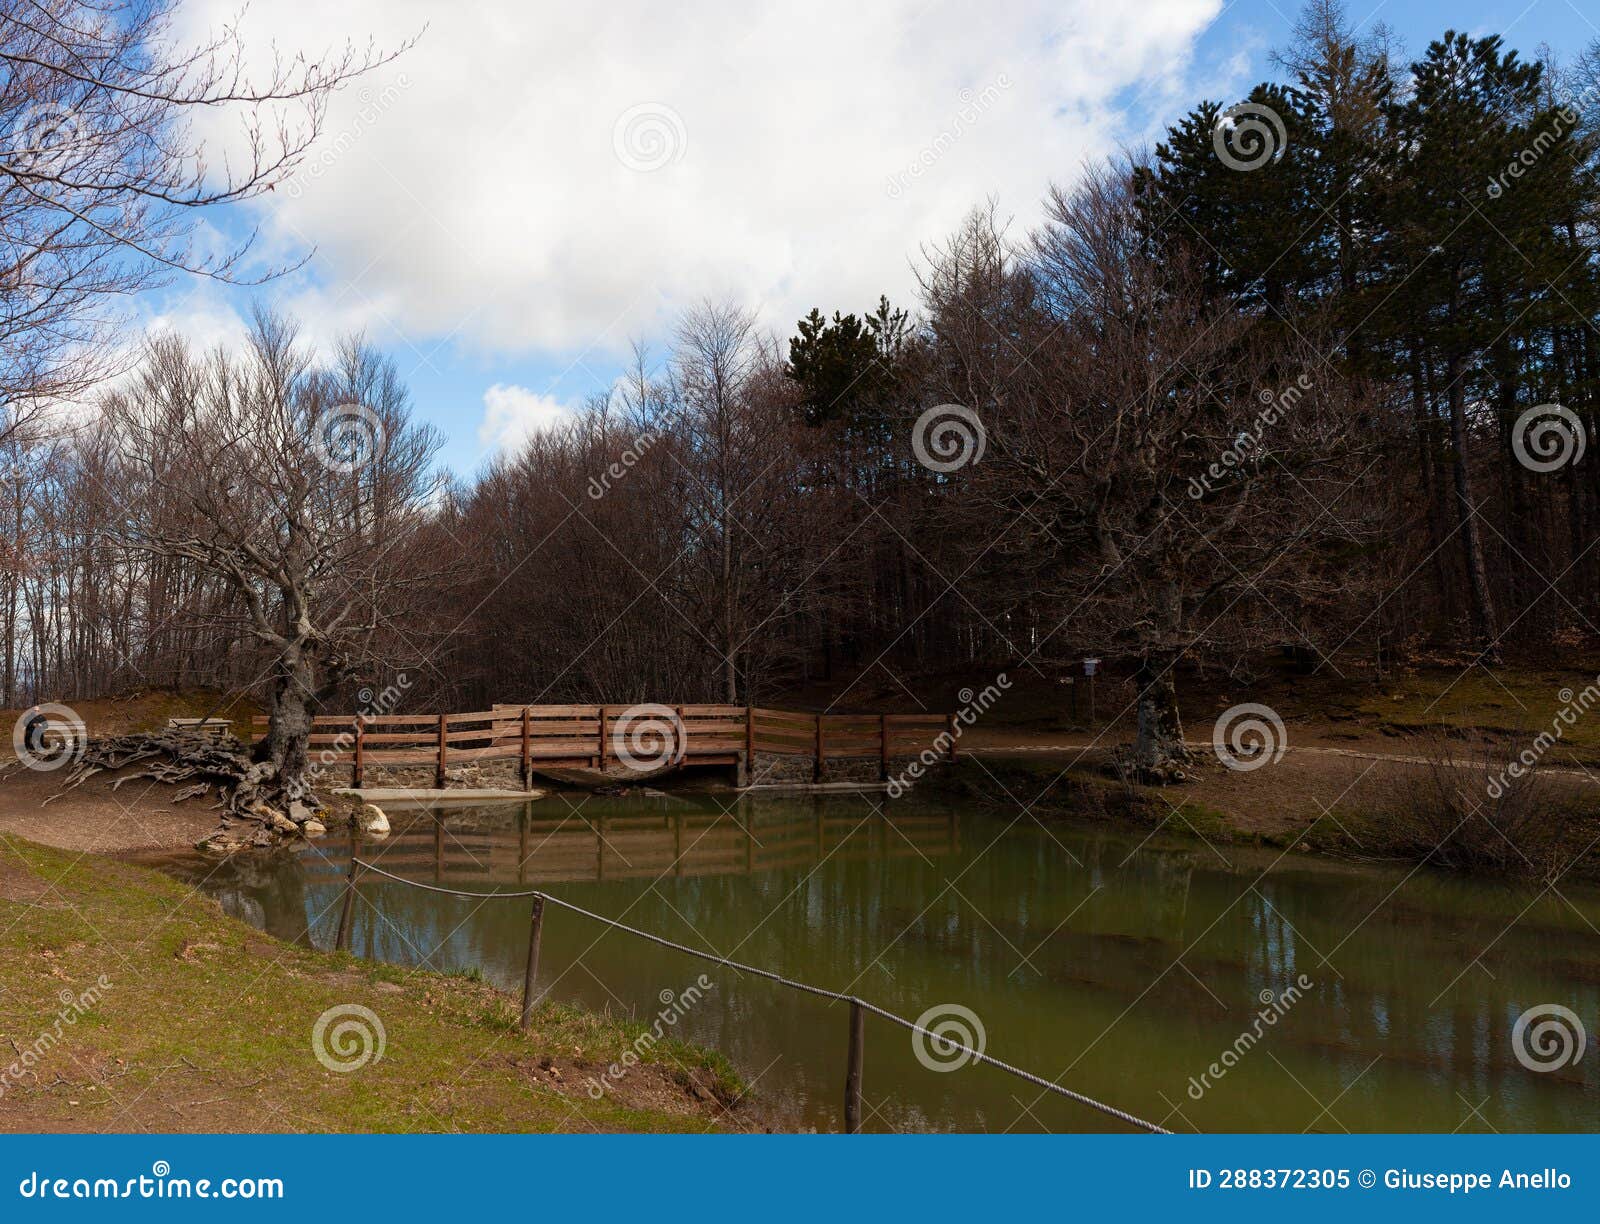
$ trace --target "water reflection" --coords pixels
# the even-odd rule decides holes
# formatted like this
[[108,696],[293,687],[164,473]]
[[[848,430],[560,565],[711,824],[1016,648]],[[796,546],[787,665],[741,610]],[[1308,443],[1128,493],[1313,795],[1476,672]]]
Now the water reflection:
[[[1013,822],[947,809],[842,797],[756,800],[604,799],[416,814],[392,813],[395,835],[360,852],[399,876],[476,891],[533,886],[677,941],[865,997],[914,1018],[931,1004],[962,1003],[982,1018],[990,1052],[1179,1130],[1595,1130],[1600,1057],[1537,1075],[1515,1059],[1510,1031],[1522,1009],[1552,1001],[1576,1010],[1593,1038],[1600,1024],[1600,905],[1592,891],[1563,888],[1561,895],[1397,869],[1360,867],[1228,848],[1228,860],[1192,843],[1137,842],[1117,828]],[[716,988],[682,1022],[685,1035],[725,1051],[784,1122],[837,1129],[846,1031],[845,1008],[715,969]],[[907,1033],[869,1023],[866,1083],[867,1129],[1091,1130],[1116,1124],[987,1068],[932,1073],[916,1061]],[[527,902],[453,899],[368,877],[352,943],[360,955],[441,968],[477,966],[509,989],[517,986],[526,940]],[[705,965],[564,914],[546,921],[541,987],[593,1007],[650,1016],[661,990],[681,990]],[[282,937],[329,945],[351,843],[324,843],[308,854],[230,864],[206,884],[230,912]],[[1302,976],[1312,984],[1269,1024],[1259,1022],[1264,997],[1277,998]]]

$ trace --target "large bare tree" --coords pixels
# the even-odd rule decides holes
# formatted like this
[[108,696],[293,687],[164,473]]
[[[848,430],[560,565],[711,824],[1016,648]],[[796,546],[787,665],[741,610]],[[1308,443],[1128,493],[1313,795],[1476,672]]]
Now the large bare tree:
[[406,395],[389,363],[355,340],[344,342],[330,368],[314,366],[291,323],[258,313],[245,352],[198,357],[176,338],[154,342],[134,386],[109,398],[105,419],[120,448],[127,510],[116,532],[127,546],[158,558],[183,559],[216,577],[234,596],[233,626],[265,647],[270,726],[263,747],[288,798],[305,800],[310,719],[318,706],[348,681],[381,680],[390,669],[427,665],[427,617],[451,549],[441,546],[433,502],[440,483],[432,468],[440,440],[435,430],[412,423]]

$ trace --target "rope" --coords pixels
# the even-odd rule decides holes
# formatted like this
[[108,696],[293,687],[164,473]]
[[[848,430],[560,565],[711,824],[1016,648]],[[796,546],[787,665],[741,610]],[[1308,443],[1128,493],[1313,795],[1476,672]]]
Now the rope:
[[479,900],[539,897],[551,904],[658,945],[805,993],[856,1006],[936,1042],[941,1053],[961,1053],[1050,1091],[1134,1126],[1158,1134],[1171,1134],[1167,1129],[967,1046],[858,997],[788,978],[775,972],[727,959],[628,925],[538,890],[474,892],[430,885],[391,873],[356,857],[352,864],[394,881],[431,892]]

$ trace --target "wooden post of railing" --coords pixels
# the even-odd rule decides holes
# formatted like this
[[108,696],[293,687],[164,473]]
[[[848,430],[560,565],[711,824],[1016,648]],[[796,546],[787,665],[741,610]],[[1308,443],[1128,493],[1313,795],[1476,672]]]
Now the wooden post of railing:
[[602,705],[597,707],[598,717],[598,731],[596,768],[603,772],[605,765],[606,743],[606,708]]
[[544,906],[544,897],[535,895],[531,915],[525,979],[520,1021],[521,1031],[526,1032],[530,1028],[535,999],[535,981],[537,973]]
[[442,790],[445,786],[447,742],[447,715],[441,713],[438,717],[437,742],[437,759],[435,775],[435,788]]
[[957,759],[956,734],[956,715],[952,713],[947,716],[947,724],[946,729],[950,737],[948,752],[948,759],[950,763],[955,763]]
[[865,1012],[858,1000],[851,999],[849,1036],[845,1090],[845,1133],[855,1134],[860,1132],[862,1098],[861,1093],[864,1056],[864,1026]]
[[348,951],[351,939],[358,873],[357,861],[353,855],[347,875],[343,901],[336,938],[335,947],[337,951]]
[[354,750],[354,760],[352,776],[352,785],[356,788],[362,787],[364,780],[364,746],[365,718],[358,714],[356,720]]
[[745,772],[744,783],[748,786],[755,785],[754,762],[754,743],[755,739],[754,718],[754,706],[746,706],[745,745]]
[[521,713],[521,781],[523,790],[528,791],[531,786],[531,745],[530,712],[529,707],[523,706]]
[[879,724],[880,752],[880,782],[889,782],[889,745],[887,715],[880,713]]
[[814,754],[814,768],[813,779],[814,783],[820,783],[823,779],[825,770],[824,753],[825,748],[823,726],[823,715],[819,713],[815,717]]

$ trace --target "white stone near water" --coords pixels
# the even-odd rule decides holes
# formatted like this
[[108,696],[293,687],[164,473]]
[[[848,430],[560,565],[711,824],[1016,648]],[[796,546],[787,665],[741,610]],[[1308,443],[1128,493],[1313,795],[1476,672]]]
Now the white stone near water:
[[357,819],[363,833],[375,837],[384,837],[390,833],[390,824],[383,810],[370,802],[362,805],[357,814]]

